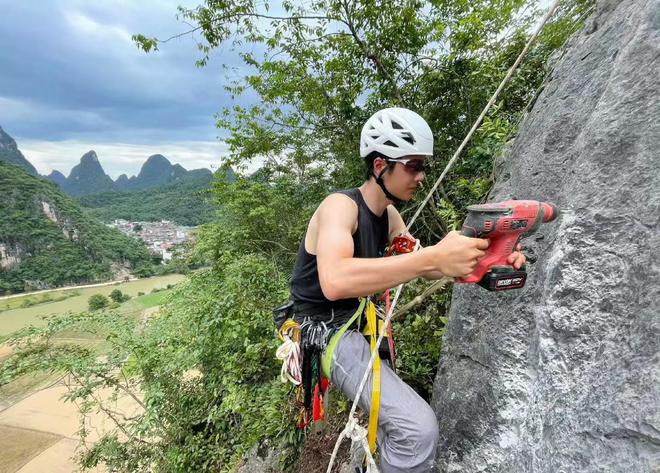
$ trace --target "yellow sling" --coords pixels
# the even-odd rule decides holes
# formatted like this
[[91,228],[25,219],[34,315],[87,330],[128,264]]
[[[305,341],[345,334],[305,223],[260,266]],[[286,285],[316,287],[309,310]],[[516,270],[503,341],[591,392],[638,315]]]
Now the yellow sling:
[[[381,383],[380,374],[380,359],[378,354],[374,360],[372,371],[372,391],[368,431],[368,442],[372,454],[375,452],[380,402]],[[377,319],[374,302],[368,301],[366,309],[366,326],[364,334],[370,337],[371,354],[378,350],[376,344],[378,336],[377,323],[381,321]]]

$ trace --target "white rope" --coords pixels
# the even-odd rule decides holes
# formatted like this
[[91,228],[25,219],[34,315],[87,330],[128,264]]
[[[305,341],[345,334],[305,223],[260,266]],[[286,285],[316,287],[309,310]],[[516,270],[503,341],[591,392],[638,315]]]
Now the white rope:
[[288,380],[297,386],[301,383],[300,354],[300,344],[291,340],[288,336],[284,335],[284,341],[278,348],[276,352],[276,357],[280,360],[282,360],[282,366],[280,376],[281,381],[285,384]]
[[[350,417],[344,429],[340,434],[339,439],[347,438],[351,439],[351,452],[356,445],[365,452],[366,464],[367,468],[366,473],[379,473],[379,472],[370,450],[367,436],[367,430],[358,423],[356,417]],[[338,442],[335,446],[336,450],[341,442]],[[337,455],[334,451],[332,455]]]
[[[502,90],[513,74],[538,35],[559,5],[560,0],[555,0],[543,19],[508,72],[458,148],[433,186],[419,206],[417,211],[405,227],[409,230],[458,157],[477,129]],[[357,423],[355,412],[361,395],[371,372],[378,350],[374,350],[372,354],[358,389],[350,411],[347,426],[352,422]],[[397,287],[395,296],[385,319],[382,330],[376,343],[377,348],[381,343],[384,335],[388,330],[391,318],[403,288],[403,283]],[[336,442],[326,473],[331,473],[339,447],[344,436],[342,432]]]

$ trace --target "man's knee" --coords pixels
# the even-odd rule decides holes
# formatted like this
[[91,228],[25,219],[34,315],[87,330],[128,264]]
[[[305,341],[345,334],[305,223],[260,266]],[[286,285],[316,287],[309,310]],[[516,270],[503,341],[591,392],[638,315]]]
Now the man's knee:
[[438,424],[434,411],[427,405],[423,408],[416,417],[416,423],[415,428],[416,432],[415,436],[420,448],[420,451],[429,452],[429,454],[434,453],[439,440],[439,431]]
[[390,432],[381,451],[381,470],[385,473],[427,473],[432,470],[439,438],[438,425],[435,415],[428,405],[424,404],[422,408],[406,419],[405,425],[400,428]]

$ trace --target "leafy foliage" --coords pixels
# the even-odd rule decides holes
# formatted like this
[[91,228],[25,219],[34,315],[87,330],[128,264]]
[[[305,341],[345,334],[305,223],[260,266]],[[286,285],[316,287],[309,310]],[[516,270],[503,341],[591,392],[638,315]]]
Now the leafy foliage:
[[0,242],[18,255],[20,262],[6,269],[0,270],[0,293],[19,292],[29,289],[108,279],[112,276],[111,265],[115,263],[132,267],[139,265],[151,266],[150,257],[147,249],[142,242],[127,237],[118,231],[101,224],[85,215],[75,203],[61,192],[55,184],[30,175],[18,167],[0,162],[0,187],[2,194],[0,201]]
[[213,261],[221,261],[222,254],[256,254],[269,257],[284,269],[290,269],[293,264],[300,239],[304,232],[308,221],[315,209],[330,189],[329,183],[320,170],[310,170],[300,177],[282,173],[275,174],[264,169],[259,176],[250,179],[239,177],[234,182],[216,181],[213,190],[213,196],[217,206],[221,208],[215,221],[201,228],[199,236],[199,243],[196,249],[197,254],[203,253]]
[[110,299],[117,303],[121,303],[126,301],[130,299],[132,297],[131,296],[127,294],[123,294],[120,289],[114,289],[110,294]]
[[[81,464],[90,467],[104,461],[112,471],[139,471],[149,468],[159,471],[220,471],[235,463],[248,448],[263,438],[280,436],[295,439],[293,425],[289,423],[288,386],[278,381],[279,365],[273,354],[277,344],[269,309],[286,295],[286,280],[273,264],[258,256],[247,256],[240,258],[226,258],[223,270],[208,270],[195,273],[169,296],[160,316],[150,319],[138,330],[138,319],[101,311],[72,315],[50,320],[47,327],[28,329],[14,336],[15,353],[0,365],[0,386],[24,373],[40,370],[68,373],[76,381],[67,398],[87,408],[112,412],[112,405],[98,396],[97,391],[100,387],[110,388],[119,396],[131,396],[142,409],[140,415],[127,419],[115,416],[118,426],[116,433],[109,433],[84,454]],[[92,350],[56,341],[56,335],[63,330],[90,333],[105,338],[110,345],[102,358]]]
[[[193,9],[180,8],[180,14],[202,35],[200,65],[208,64],[210,50],[221,45],[234,47],[243,58],[245,75],[234,74],[226,88],[235,101],[220,113],[218,125],[230,134],[226,139],[231,151],[231,164],[241,169],[258,158],[270,172],[303,176],[310,169],[323,169],[332,187],[350,188],[358,182],[363,169],[357,153],[360,127],[371,113],[385,106],[404,106],[417,111],[428,120],[435,134],[435,157],[427,178],[432,182],[438,175],[525,44],[532,24],[539,16],[539,5],[518,0],[462,2],[446,1],[428,3],[410,0],[404,2],[354,3],[338,0],[321,0],[303,4],[256,2],[249,0],[235,0],[219,3],[210,1]],[[425,243],[434,242],[446,232],[451,223],[442,220],[438,211],[444,199],[462,219],[465,206],[483,200],[492,183],[491,163],[503,143],[513,135],[522,112],[534,98],[546,73],[545,64],[551,53],[560,47],[589,11],[591,0],[568,0],[548,24],[493,111],[414,229]],[[141,35],[134,38],[146,52],[158,47],[159,40]],[[259,98],[250,105],[243,105],[254,94]]]
[[195,226],[210,222],[213,218],[214,207],[207,202],[207,188],[210,184],[210,179],[205,178],[198,180],[164,186],[146,190],[130,192],[110,192],[80,196],[75,200],[88,211],[89,215],[105,222],[110,222],[116,219],[123,219],[131,221],[155,221],[168,220],[184,226]]
[[[98,310],[106,307],[109,305],[109,301],[107,297],[101,294],[95,294],[90,296],[88,300],[88,305],[90,310]],[[111,298],[116,302],[117,302],[114,297]]]

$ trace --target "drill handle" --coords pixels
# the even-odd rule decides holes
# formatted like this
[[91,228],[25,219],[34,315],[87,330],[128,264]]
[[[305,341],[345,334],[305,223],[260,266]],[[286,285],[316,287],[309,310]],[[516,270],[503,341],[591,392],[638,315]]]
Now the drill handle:
[[500,217],[507,216],[510,212],[510,207],[496,208],[492,208],[484,206],[470,206],[468,209],[468,214],[464,222],[460,234],[474,238],[487,238],[489,233],[494,230]]

